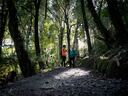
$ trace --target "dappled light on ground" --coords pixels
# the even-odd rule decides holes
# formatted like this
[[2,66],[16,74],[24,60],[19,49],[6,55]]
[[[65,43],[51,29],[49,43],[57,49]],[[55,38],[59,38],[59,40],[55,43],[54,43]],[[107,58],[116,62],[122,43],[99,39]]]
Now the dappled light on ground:
[[121,95],[124,94],[128,94],[128,83],[127,81],[123,82],[122,80],[110,79],[103,79],[102,77],[93,75],[93,72],[89,71],[90,70],[85,70],[85,68],[58,68],[56,69],[45,73],[41,73],[31,77],[23,79],[23,80],[13,83],[15,84],[10,84],[6,87],[1,90],[0,91],[0,96],[128,96],[128,95]]
[[60,73],[54,76],[55,79],[62,79],[75,78],[77,77],[89,75],[90,71],[88,71],[78,68],[73,68],[75,69],[70,69]]

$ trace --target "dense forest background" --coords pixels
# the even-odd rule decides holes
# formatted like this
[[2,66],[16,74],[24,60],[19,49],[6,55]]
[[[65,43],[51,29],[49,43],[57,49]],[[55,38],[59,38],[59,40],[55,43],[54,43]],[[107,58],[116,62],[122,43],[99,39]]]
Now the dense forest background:
[[61,49],[63,44],[67,46],[68,54],[67,62],[69,59],[69,51],[72,46],[77,50],[77,65],[85,65],[92,68],[97,71],[105,75],[110,77],[125,78],[128,76],[128,19],[128,0],[0,0],[0,78],[6,75],[11,71],[16,70],[17,74],[21,74],[25,77],[32,76],[38,72],[42,69],[47,69],[51,68],[52,70],[51,62],[54,62],[54,67],[60,66],[61,60]]

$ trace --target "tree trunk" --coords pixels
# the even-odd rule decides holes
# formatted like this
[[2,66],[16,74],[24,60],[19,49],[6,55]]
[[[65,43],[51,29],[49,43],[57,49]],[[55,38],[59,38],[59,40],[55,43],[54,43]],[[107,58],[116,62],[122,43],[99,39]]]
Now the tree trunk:
[[88,24],[86,16],[85,9],[84,0],[81,0],[81,7],[83,18],[84,22],[83,20],[84,24],[84,29],[86,32],[87,42],[88,48],[88,52],[90,56],[92,49],[92,47],[90,37],[89,31]]
[[48,7],[47,9],[48,4],[48,0],[45,0],[45,15],[44,19],[46,20],[47,16],[47,11]]
[[[63,43],[64,30],[63,25],[62,27],[62,23],[61,26],[59,36],[59,57],[61,57],[61,51]],[[59,61],[60,63],[60,58]]]
[[115,28],[116,33],[115,37],[116,37],[117,46],[124,46],[126,43],[128,46],[128,38],[127,40],[128,36],[128,33],[125,27],[124,22],[123,23],[122,17],[119,11],[119,9],[117,5],[117,0],[112,1],[114,0],[107,0],[108,5],[108,9],[110,16],[112,22]]
[[95,23],[98,30],[99,30],[103,37],[105,42],[109,49],[113,47],[114,46],[112,46],[114,41],[115,41],[111,36],[111,34],[105,27],[100,19],[100,18],[97,13],[96,14],[95,8],[92,2],[92,0],[87,0],[88,4],[86,5],[88,5],[88,9],[89,9],[93,17],[93,19]]
[[15,1],[13,0],[7,0],[7,4],[9,13],[9,25],[8,25],[11,36],[14,42],[15,47],[17,55],[19,62],[20,67],[23,75],[25,77],[31,76],[35,74],[35,71],[33,67],[26,51],[24,47],[23,38],[22,39],[21,34],[19,30],[18,29],[18,21],[16,12]]
[[68,17],[67,13],[65,11],[65,20],[67,31],[67,39],[68,51],[68,60],[69,62],[69,58],[70,48],[70,30]]
[[6,24],[8,11],[4,9],[6,9],[5,2],[6,4],[5,0],[2,0],[2,4],[0,12],[0,59],[2,55],[2,42],[4,35],[5,28]]
[[79,23],[77,21],[77,24],[74,37],[73,48],[76,48],[78,58],[80,55],[79,56],[79,51],[78,38],[78,31]]
[[35,24],[34,22],[35,36],[35,48],[36,54],[40,68],[40,69],[44,69],[44,63],[41,58],[40,44],[39,39],[38,25],[39,9],[40,7],[41,0],[36,0],[34,1],[35,7],[35,22],[34,20]]
[[35,24],[34,22],[35,35],[35,44],[36,56],[40,56],[40,50],[39,37],[38,27],[38,23],[39,9],[41,0],[37,1],[39,0],[35,0],[34,4],[35,2],[35,22],[34,20]]

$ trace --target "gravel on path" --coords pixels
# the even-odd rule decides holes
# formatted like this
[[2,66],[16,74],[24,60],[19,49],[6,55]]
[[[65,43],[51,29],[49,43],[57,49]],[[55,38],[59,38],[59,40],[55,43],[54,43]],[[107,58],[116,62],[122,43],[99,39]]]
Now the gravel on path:
[[16,82],[12,84],[8,84],[6,87],[6,88],[0,90],[0,96],[128,96],[128,81],[119,79],[111,79],[103,78],[99,76],[94,75],[91,71],[92,70],[87,70],[83,68],[58,68],[54,70],[49,72],[43,73],[45,72],[40,73],[36,75]]

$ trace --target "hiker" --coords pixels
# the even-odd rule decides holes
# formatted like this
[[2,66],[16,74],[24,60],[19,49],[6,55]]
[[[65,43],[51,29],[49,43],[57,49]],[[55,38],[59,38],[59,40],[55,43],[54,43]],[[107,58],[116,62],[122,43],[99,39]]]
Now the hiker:
[[77,54],[76,50],[73,48],[70,50],[69,58],[70,62],[70,67],[75,67],[75,61]]
[[66,61],[67,50],[66,49],[66,45],[63,45],[62,49],[61,50],[61,54],[62,62],[62,66],[66,67],[64,66],[66,66],[65,60]]

